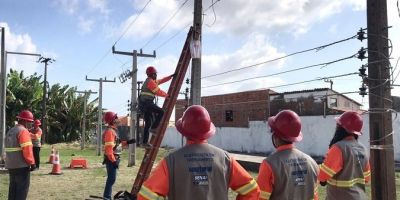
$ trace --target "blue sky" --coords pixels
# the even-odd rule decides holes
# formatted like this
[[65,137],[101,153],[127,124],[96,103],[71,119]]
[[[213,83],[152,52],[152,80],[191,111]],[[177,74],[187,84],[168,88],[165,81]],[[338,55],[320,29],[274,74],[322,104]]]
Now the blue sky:
[[[110,79],[117,78],[117,83],[105,83],[103,93],[103,107],[116,111],[121,115],[126,115],[126,103],[130,96],[130,80],[122,84],[118,80],[117,76],[127,69],[131,69],[131,57],[110,54],[112,45],[116,42],[116,50],[127,51],[143,48],[145,54],[157,49],[157,58],[139,58],[138,80],[145,80],[145,70],[148,65],[156,65],[160,76],[171,74],[174,70],[187,32],[185,27],[193,21],[193,0],[152,0],[140,16],[136,17],[148,1],[144,0],[121,0],[117,1],[103,0],[38,0],[34,1],[2,0],[0,4],[0,26],[6,27],[6,51],[34,52],[57,59],[48,69],[48,77],[50,84],[60,83],[78,87],[78,90],[89,90],[98,91],[98,83],[85,81],[85,77],[96,79],[103,77]],[[213,74],[257,63],[352,36],[362,27],[366,27],[365,0],[283,0],[279,1],[269,0],[221,0],[214,5],[215,14],[210,6],[215,0],[203,0],[204,15],[203,36],[202,76]],[[353,55],[362,47],[367,47],[367,41],[351,40],[316,52],[310,52],[241,71],[203,79],[201,85],[206,86],[284,71],[303,66],[326,62]],[[210,95],[265,88],[323,77],[354,72],[367,61],[352,59],[321,68],[314,68],[261,79],[257,79],[202,89],[202,95]],[[400,53],[397,47],[400,43],[400,19],[396,6],[396,0],[388,0],[389,24],[394,27],[390,29],[389,36],[393,41],[393,66]],[[43,74],[43,65],[35,62],[35,58],[9,55],[8,60],[8,68],[23,70],[28,74],[34,73]],[[333,79],[333,89],[340,92],[348,92],[357,91],[361,84],[361,78],[356,76]],[[320,81],[307,84],[302,84],[273,89],[279,92],[328,87],[328,83]],[[361,98],[358,94],[351,94],[350,97],[368,106],[368,97]],[[157,33],[183,3],[182,7],[167,26]],[[400,95],[400,90],[396,88],[392,90],[392,95]],[[166,41],[177,32],[179,34],[160,47]],[[167,90],[168,85],[163,85],[162,89]]]

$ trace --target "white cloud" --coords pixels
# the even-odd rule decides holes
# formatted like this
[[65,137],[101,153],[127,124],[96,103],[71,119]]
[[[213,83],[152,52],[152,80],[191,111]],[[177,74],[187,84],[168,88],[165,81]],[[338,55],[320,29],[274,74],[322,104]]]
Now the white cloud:
[[55,6],[59,7],[64,11],[69,14],[72,15],[76,12],[79,7],[79,1],[77,0],[57,0],[55,1],[54,2]]
[[86,19],[82,17],[80,17],[79,20],[78,26],[81,33],[84,34],[91,32],[95,21],[94,20]]
[[[120,25],[117,29],[115,35],[119,36],[120,35],[127,30],[125,37],[130,38],[146,39],[154,35],[167,21],[176,11],[180,7],[183,2],[178,1],[174,0],[153,0],[147,7],[131,27],[129,26],[136,18],[139,12],[131,16]],[[192,21],[192,16],[191,12],[185,12],[186,9],[182,9],[171,21],[168,25],[163,31],[163,33],[167,33],[173,30],[181,29],[185,25]],[[142,9],[147,1],[135,0],[135,7],[138,11]],[[188,7],[189,3],[183,6]]]
[[[11,32],[10,28],[7,23],[0,22],[0,27],[5,27],[5,45],[6,51],[13,52],[36,53],[38,53],[36,45],[32,41],[30,35],[26,33],[22,34],[19,34]],[[7,66],[8,70],[11,68],[19,71],[23,70],[27,74],[31,74],[36,71],[37,66],[39,65],[35,62],[39,59],[37,57],[20,55],[16,55],[8,54],[7,59]]]
[[89,8],[92,10],[98,11],[103,14],[109,14],[110,11],[107,5],[107,1],[105,0],[88,0],[87,3]]
[[[217,19],[214,25],[210,28],[205,27],[206,31],[217,33],[224,33],[238,35],[246,35],[253,32],[258,31],[266,33],[270,33],[285,32],[297,34],[304,34],[309,30],[310,26],[330,16],[340,12],[343,7],[347,6],[351,6],[355,9],[361,9],[365,8],[364,1],[358,0],[338,0],[334,1],[328,0],[286,0],[274,1],[256,0],[252,1],[242,0],[233,0],[229,1],[222,1],[215,4],[215,8]],[[211,8],[206,12],[205,23],[213,22],[214,18]],[[209,4],[202,6],[206,9]]]
[[[231,53],[216,55],[203,55],[202,60],[202,71],[204,76],[215,74],[229,70],[251,65],[275,58],[280,57],[285,55],[285,53],[281,52],[270,44],[264,35],[257,33],[249,36],[247,42],[237,50]],[[256,74],[260,76],[268,74],[271,68],[280,68],[284,64],[285,60],[283,59],[277,61],[230,73],[219,76],[205,78],[201,81],[203,86],[208,86],[226,82],[235,81],[252,77]],[[206,94],[211,94],[217,90],[221,93],[221,91],[240,91],[258,88],[268,87],[282,83],[282,79],[275,77],[270,77],[266,78],[256,79],[236,84],[232,84],[203,89]]]

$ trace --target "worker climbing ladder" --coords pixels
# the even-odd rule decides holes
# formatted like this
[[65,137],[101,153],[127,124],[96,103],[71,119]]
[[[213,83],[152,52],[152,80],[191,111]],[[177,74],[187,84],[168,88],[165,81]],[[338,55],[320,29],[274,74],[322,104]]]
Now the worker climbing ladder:
[[148,177],[151,171],[161,143],[163,139],[170,118],[182,85],[184,78],[190,62],[191,57],[190,48],[190,43],[192,39],[192,34],[193,30],[190,28],[179,59],[175,72],[175,76],[172,81],[168,90],[169,97],[165,99],[163,106],[164,114],[160,124],[156,130],[156,134],[152,136],[150,141],[151,147],[146,149],[146,150],[137,175],[130,193],[121,191],[117,193],[114,197],[114,199],[128,200],[132,200],[136,199],[138,193],[143,183]]

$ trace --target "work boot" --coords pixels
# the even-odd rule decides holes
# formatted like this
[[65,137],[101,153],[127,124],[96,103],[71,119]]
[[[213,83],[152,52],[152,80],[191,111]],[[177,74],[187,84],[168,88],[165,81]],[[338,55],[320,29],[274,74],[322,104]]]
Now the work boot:
[[141,144],[141,147],[147,149],[153,148],[152,147],[152,145],[148,143],[143,143],[145,144]]

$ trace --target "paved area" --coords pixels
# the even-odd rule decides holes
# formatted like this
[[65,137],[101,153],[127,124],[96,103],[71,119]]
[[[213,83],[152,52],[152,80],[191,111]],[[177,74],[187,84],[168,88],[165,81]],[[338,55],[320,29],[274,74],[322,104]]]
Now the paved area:
[[248,155],[244,154],[230,153],[245,169],[249,171],[258,172],[260,164],[266,158],[262,156]]

